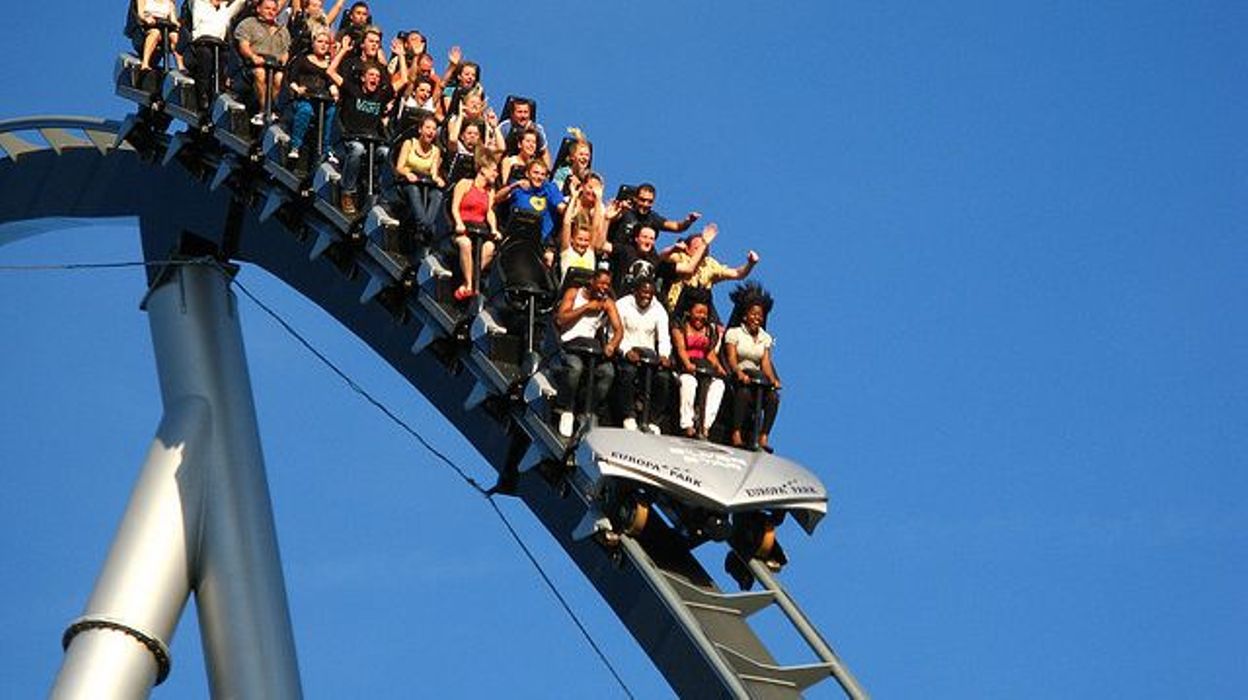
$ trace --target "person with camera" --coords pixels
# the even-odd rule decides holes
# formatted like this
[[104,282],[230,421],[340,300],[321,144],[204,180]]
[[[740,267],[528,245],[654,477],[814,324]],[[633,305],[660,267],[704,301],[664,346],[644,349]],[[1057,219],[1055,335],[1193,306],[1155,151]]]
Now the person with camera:
[[[611,290],[611,275],[603,269],[593,273],[587,286],[566,289],[555,314],[555,324],[560,335],[562,371],[557,374],[558,392],[553,405],[558,416],[558,432],[565,438],[572,436],[575,425],[574,411],[582,380],[591,382],[590,405],[583,407],[585,416],[595,416],[598,407],[610,390],[614,379],[614,368],[611,362],[623,338],[623,328]],[[599,356],[591,377],[586,377],[586,359]],[[609,338],[604,344],[599,340],[600,334],[608,328],[610,332]]]
[[609,234],[610,239],[613,245],[626,242],[633,237],[637,228],[647,225],[657,233],[663,231],[679,233],[684,232],[702,216],[698,211],[691,212],[680,220],[669,219],[654,211],[653,206],[657,197],[655,186],[649,183],[643,183],[634,188],[623,187],[617,198],[617,216],[612,222]]
[[661,304],[655,302],[655,285],[652,279],[644,277],[635,282],[632,293],[619,299],[616,304],[623,330],[623,337],[620,343],[620,356],[617,362],[615,396],[623,427],[629,430],[639,430],[637,418],[638,379],[641,372],[650,372],[650,391],[640,399],[648,405],[648,422],[641,429],[657,434],[670,394],[670,375],[665,371],[671,367],[671,339],[668,314]]

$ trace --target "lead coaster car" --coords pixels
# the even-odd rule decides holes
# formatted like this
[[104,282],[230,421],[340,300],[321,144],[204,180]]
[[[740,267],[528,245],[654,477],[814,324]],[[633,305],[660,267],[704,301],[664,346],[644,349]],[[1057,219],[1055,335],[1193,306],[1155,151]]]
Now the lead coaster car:
[[[733,548],[728,566],[732,574],[734,553],[743,559],[758,558],[777,571],[786,561],[774,534],[775,527],[789,514],[811,535],[827,510],[827,491],[819,479],[803,467],[783,457],[676,436],[653,435],[621,429],[597,427],[587,433],[576,449],[576,464],[591,481],[590,492],[596,496],[614,534],[638,535],[644,530],[652,509],[657,508],[695,546],[709,540],[729,542]],[[603,535],[605,525],[599,525],[598,532]]]

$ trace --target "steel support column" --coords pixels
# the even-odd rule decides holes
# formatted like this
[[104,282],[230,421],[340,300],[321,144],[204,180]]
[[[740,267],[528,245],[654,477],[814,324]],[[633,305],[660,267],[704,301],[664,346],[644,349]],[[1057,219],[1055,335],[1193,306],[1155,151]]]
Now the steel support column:
[[190,589],[195,591],[210,687],[213,697],[286,699],[301,697],[294,643],[236,305],[226,272],[212,266],[176,267],[149,295],[146,302],[166,416],[85,615],[66,632],[67,656],[53,691],[53,697],[145,697],[168,669],[167,644]]
[[192,454],[209,434],[209,407],[201,398],[187,397],[166,405],[166,411],[141,472],[106,561],[84,613],[65,633],[66,655],[50,696],[54,698],[143,698],[169,671],[168,645],[192,587],[189,535],[197,529],[200,491]]

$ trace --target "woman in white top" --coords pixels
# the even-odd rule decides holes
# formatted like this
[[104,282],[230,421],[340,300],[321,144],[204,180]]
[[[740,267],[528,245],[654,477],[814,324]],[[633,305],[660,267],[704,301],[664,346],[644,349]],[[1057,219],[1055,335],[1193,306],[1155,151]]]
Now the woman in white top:
[[742,285],[732,295],[740,315],[741,323],[729,329],[724,338],[726,359],[729,371],[736,381],[730,427],[730,443],[736,447],[744,446],[743,431],[749,407],[753,400],[757,383],[765,385],[761,392],[761,405],[754,408],[763,412],[762,423],[757,436],[757,445],[770,453],[769,435],[778,412],[780,383],[771,359],[773,339],[763,328],[771,300],[759,285]]
[[179,68],[183,69],[183,60],[176,50],[180,24],[173,0],[135,0],[137,14],[143,34],[143,40],[141,58],[141,70],[146,71],[151,69],[151,61],[156,49],[161,41],[161,32],[158,25],[162,22],[172,23],[173,27],[168,33],[170,49],[173,53]]

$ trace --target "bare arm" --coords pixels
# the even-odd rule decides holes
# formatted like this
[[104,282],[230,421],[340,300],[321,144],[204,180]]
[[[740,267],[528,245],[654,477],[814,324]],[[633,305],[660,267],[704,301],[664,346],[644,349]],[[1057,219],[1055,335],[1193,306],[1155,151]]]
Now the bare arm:
[[327,75],[334,85],[341,87],[344,83],[344,79],[338,71],[341,62],[350,50],[349,42],[344,42],[338,53],[333,58],[326,70]]
[[462,116],[455,115],[450,117],[447,123],[447,143],[452,145],[458,143],[463,121]]
[[392,41],[391,49],[392,57],[397,58],[398,65],[398,69],[391,72],[390,79],[391,88],[397,93],[407,84],[408,76],[408,68],[406,58],[406,52],[402,42],[397,38]]
[[500,231],[499,233],[494,207],[490,206],[487,210],[486,218],[492,234],[497,239],[502,237]]
[[466,226],[460,213],[460,206],[463,198],[472,185],[471,180],[465,179],[456,183],[453,191],[451,212],[456,232],[460,234],[466,233]]
[[[602,250],[606,249],[608,245],[606,240],[607,232],[607,225],[604,208],[600,200],[594,209],[593,216],[591,246],[596,250]],[[565,218],[569,215],[565,214]]]
[[717,336],[714,346],[707,355],[708,362],[712,365],[717,375],[721,377],[727,376],[727,372],[720,359],[720,353],[723,342],[722,336]]
[[776,390],[781,389],[781,383],[775,371],[771,357],[771,349],[770,347],[765,350],[760,364],[763,374],[773,385]]
[[748,376],[740,369],[736,343],[725,343],[725,355],[727,360],[728,368],[739,381],[744,382],[748,381]]
[[418,179],[416,175],[412,173],[408,165],[408,160],[413,149],[415,140],[410,138],[404,140],[400,149],[394,168],[395,174],[409,182],[415,183]]
[[601,308],[601,301],[591,300],[579,307],[573,307],[573,303],[579,291],[580,287],[571,287],[565,291],[555,316],[555,322],[560,332],[565,331],[583,316],[589,313],[597,313]]
[[440,176],[442,161],[442,150],[435,145],[433,147],[432,160],[431,177],[435,184],[440,188],[446,188],[446,181]]
[[611,328],[611,336],[604,348],[604,353],[606,357],[612,357],[616,352],[623,339],[623,326],[618,313],[614,300],[608,298],[604,300],[605,308]]
[[736,268],[727,268],[720,274],[716,276],[717,280],[740,280],[746,278],[759,261],[759,255],[752,250],[747,254],[747,262]]
[[456,45],[451,47],[448,53],[448,62],[441,80],[443,84],[447,83],[452,77],[462,60],[462,50]]
[[517,156],[508,156],[502,161],[501,178],[503,182],[510,182],[510,175],[511,171],[515,165],[517,160]]
[[672,327],[671,332],[671,339],[673,348],[677,359],[681,368],[688,373],[694,373],[695,367],[688,356],[683,329],[679,327]]
[[250,41],[240,39],[238,42],[238,52],[246,61],[254,65],[262,65],[264,61],[263,57],[253,51]]
[[523,187],[527,187],[530,182],[523,178],[507,184],[495,191],[493,202],[495,204],[499,204],[509,199],[514,190]]
[[698,247],[698,251],[688,256],[686,260],[676,265],[678,274],[692,274],[708,253],[711,244],[718,235],[718,229],[716,223],[709,223],[700,233],[705,245]]
[[559,251],[563,251],[569,248],[573,222],[579,203],[573,199],[573,204],[562,219],[559,242]]
[[327,26],[332,26],[333,23],[342,9],[345,2],[345,0],[337,0],[331,9],[325,12]]
[[664,230],[672,232],[685,232],[695,222],[702,216],[699,212],[690,212],[684,219],[677,221],[668,219],[664,221],[662,226]]

